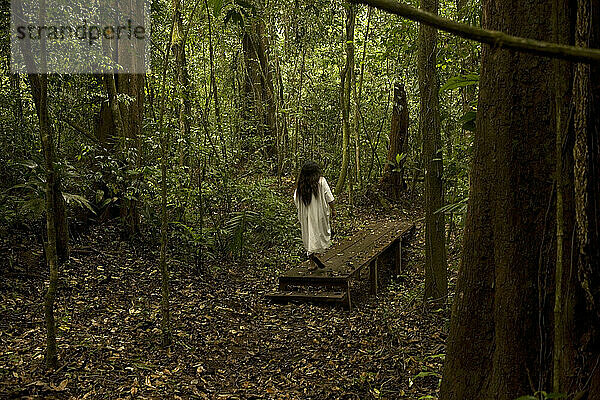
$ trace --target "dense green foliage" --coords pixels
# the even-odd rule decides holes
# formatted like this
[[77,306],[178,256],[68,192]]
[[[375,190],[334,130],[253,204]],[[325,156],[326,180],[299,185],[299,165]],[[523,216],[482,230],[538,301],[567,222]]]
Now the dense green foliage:
[[[172,236],[184,244],[189,256],[244,256],[247,246],[300,248],[292,203],[283,203],[272,193],[284,176],[284,187],[290,188],[299,166],[311,158],[321,163],[328,181],[336,181],[341,161],[340,72],[344,64],[344,4],[338,0],[249,2],[242,0],[213,0],[206,2],[183,2],[182,11],[191,108],[190,135],[186,138],[178,128],[179,100],[185,94],[176,81],[176,65],[172,51],[168,65],[162,65],[173,11],[171,1],[152,1],[152,66],[146,75],[142,134],[135,138],[101,137],[109,99],[101,75],[50,76],[48,91],[51,121],[56,131],[57,161],[69,210],[71,228],[119,217],[119,206],[132,203],[139,209],[142,231],[155,236],[160,225],[160,146],[158,128],[160,101],[165,100],[165,125],[169,133],[168,209]],[[416,82],[416,50],[417,24],[388,15],[362,6],[358,8],[355,37],[356,81],[362,80],[360,98],[360,151],[363,186],[353,197],[358,198],[376,186],[386,160],[393,86],[398,80],[405,85],[409,104],[409,148],[405,155],[410,192],[419,192],[422,177],[421,140],[418,134],[418,86]],[[2,6],[0,101],[0,182],[0,222],[5,228],[20,224],[41,226],[43,207],[43,172],[36,114],[27,77],[9,74],[8,9]],[[440,84],[445,193],[447,206],[441,212],[463,216],[468,193],[468,171],[475,107],[479,46],[440,32],[437,58]],[[244,113],[247,96],[244,87],[248,74],[243,45],[244,33],[257,34],[257,25],[265,46],[274,92],[276,135],[266,134],[257,112]],[[442,1],[440,15],[478,25],[478,3],[470,1],[458,12],[456,1]],[[214,73],[217,92],[211,86],[211,44],[214,51]],[[124,105],[135,100],[122,92],[118,100]],[[167,67],[165,93],[161,93],[161,75]],[[218,96],[219,116],[215,111],[214,95]],[[355,180],[355,172],[350,170],[350,181]]]

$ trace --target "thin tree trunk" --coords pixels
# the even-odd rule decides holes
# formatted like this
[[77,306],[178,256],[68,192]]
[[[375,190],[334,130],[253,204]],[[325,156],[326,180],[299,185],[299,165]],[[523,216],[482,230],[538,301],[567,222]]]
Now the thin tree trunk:
[[161,92],[159,120],[160,147],[161,149],[161,236],[160,251],[159,270],[161,277],[161,320],[162,342],[163,347],[171,346],[172,340],[172,336],[170,320],[170,301],[169,272],[167,266],[166,255],[168,239],[167,191],[167,169],[168,155],[167,148],[169,141],[168,129],[164,129],[165,88],[168,65],[169,55],[172,45],[172,40],[176,22],[176,13],[174,9],[170,27],[169,38],[169,42],[165,49],[164,55],[161,88]]
[[362,113],[361,112],[361,104],[365,65],[366,52],[372,13],[372,7],[369,6],[367,13],[367,25],[365,31],[362,59],[360,65],[360,74],[358,86],[358,93],[356,93],[356,83],[354,86],[355,108],[354,120],[355,146],[355,163],[357,183],[359,190],[362,186],[362,176],[360,162],[360,142],[361,120]]
[[298,90],[298,99],[297,106],[298,108],[297,113],[300,114],[296,116],[295,127],[295,166],[296,172],[300,171],[299,158],[299,139],[300,133],[299,129],[300,121],[304,114],[302,103],[303,83],[304,83],[305,57],[306,51],[303,46],[302,51],[302,58],[300,72],[300,78]]
[[33,97],[38,99],[38,115],[40,126],[40,133],[42,145],[44,152],[46,175],[46,215],[47,235],[46,256],[50,271],[49,280],[49,284],[44,303],[47,341],[46,342],[46,364],[48,368],[56,368],[58,361],[56,343],[56,328],[54,314],[54,306],[58,281],[57,233],[55,222],[56,217],[54,207],[56,192],[52,189],[55,185],[54,147],[53,136],[48,116],[47,95],[47,75],[37,75],[31,80],[34,91],[39,94]]
[[[48,75],[29,73],[28,77],[31,87],[39,123],[41,144],[44,157],[45,175],[46,180],[45,191],[45,201],[47,240],[45,247],[46,258],[49,268],[49,283],[44,302],[44,309],[46,329],[46,355],[45,360],[47,369],[55,369],[58,365],[56,338],[56,327],[54,313],[54,306],[58,282],[58,268],[59,264],[58,247],[58,233],[57,224],[60,217],[56,215],[57,210],[56,203],[62,200],[62,194],[60,190],[60,182],[57,176],[55,166],[55,154],[53,132],[49,116],[47,97],[47,79]],[[31,69],[34,64],[30,44],[26,43],[21,46],[24,59]],[[45,38],[41,38],[40,69],[46,71],[46,63]],[[41,0],[39,7],[39,18],[42,24],[45,19],[45,0]],[[22,18],[22,8],[16,9]]]
[[58,281],[57,233],[55,209],[54,205],[56,195],[62,195],[53,190],[56,184],[56,173],[54,163],[54,145],[52,129],[49,122],[47,98],[47,74],[30,74],[29,78],[32,88],[40,126],[40,136],[44,155],[46,175],[46,224],[47,230],[46,257],[49,267],[49,284],[44,303],[46,330],[46,367],[51,368],[56,368],[58,364],[56,341],[56,328],[54,314],[54,306]]
[[173,46],[172,50],[175,56],[177,68],[177,78],[179,94],[178,112],[180,137],[180,165],[185,165],[188,163],[191,134],[190,120],[192,115],[189,81],[189,77],[185,47],[185,43],[186,35],[184,34],[182,13],[181,0],[173,0],[173,5],[175,12],[175,18],[174,37],[172,38]]
[[356,5],[352,4],[346,4],[346,44],[345,48],[346,54],[346,63],[341,75],[340,96],[340,103],[342,115],[342,161],[340,173],[335,189],[335,193],[339,195],[343,190],[348,170],[349,160],[349,139],[352,134],[350,120],[350,101],[354,72],[354,33],[356,9]]
[[209,34],[209,47],[210,69],[210,79],[214,97],[215,112],[215,116],[217,128],[217,134],[219,135],[221,142],[221,146],[222,156],[226,166],[227,166],[227,148],[221,122],[219,99],[215,75],[214,54],[212,39],[212,21],[211,14],[208,3],[208,0],[205,0],[205,6],[207,11]]
[[278,151],[277,174],[279,181],[281,180],[281,176],[283,172],[283,165],[285,158],[288,154],[287,143],[288,134],[287,119],[287,112],[281,110],[285,108],[285,102],[283,81],[280,67],[279,56],[276,54],[276,70],[278,85],[279,102],[277,102],[278,106],[278,111],[281,115],[281,129],[278,129],[278,132],[282,132],[278,135],[279,139]]
[[[425,167],[425,236],[426,240],[425,255],[425,298],[432,299],[441,304],[446,303],[447,291],[447,263],[445,245],[445,231],[444,214],[436,212],[443,206],[443,196],[442,179],[443,169],[440,130],[440,124],[438,90],[439,86],[436,68],[437,29],[420,24],[419,29],[419,48],[418,65],[419,89],[421,94],[420,105],[420,127],[423,144],[423,160]],[[438,0],[421,0],[421,6],[423,10],[436,14],[438,9]]]
[[16,118],[17,123],[22,127],[23,121],[23,105],[21,93],[20,80],[20,75],[12,72],[9,76],[11,91],[13,95],[14,99],[14,114]]

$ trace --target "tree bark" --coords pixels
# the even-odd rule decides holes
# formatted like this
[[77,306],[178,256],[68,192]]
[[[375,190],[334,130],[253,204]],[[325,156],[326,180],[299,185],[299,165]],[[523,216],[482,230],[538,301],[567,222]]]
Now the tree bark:
[[[20,84],[21,80],[20,75],[12,72],[9,76],[11,91],[14,98],[14,113],[16,120],[19,125],[23,125],[23,103],[21,93],[21,86]],[[6,69],[9,70],[9,68]]]
[[[512,399],[533,392],[529,380],[536,381],[540,370],[538,354],[541,339],[538,330],[538,278],[540,251],[548,234],[545,217],[552,191],[554,127],[552,123],[552,90],[547,78],[552,70],[548,60],[483,46],[482,65],[477,124],[474,147],[469,208],[465,230],[464,250],[453,311],[441,399]],[[531,21],[550,21],[549,10],[540,8],[532,1],[513,3],[484,1],[483,24],[485,28],[496,28],[531,37],[550,35],[549,26],[543,24],[531,25]]]
[[355,134],[355,160],[357,180],[360,189],[362,186],[362,177],[360,157],[360,138],[362,114],[361,109],[362,92],[364,79],[365,63],[367,46],[370,30],[372,12],[373,8],[369,6],[367,13],[367,24],[365,29],[365,33],[363,45],[363,51],[360,66],[360,75],[358,85],[358,93],[356,93],[356,83],[354,92],[355,102],[355,128],[354,126]]
[[105,87],[107,91],[111,113],[112,120],[114,124],[114,130],[116,134],[117,138],[123,138],[125,135],[125,130],[122,116],[120,106],[119,106],[117,89],[114,75],[111,73],[104,75],[104,79]]
[[220,110],[219,94],[216,82],[216,76],[214,56],[214,50],[212,38],[212,23],[211,12],[208,4],[208,0],[204,1],[207,13],[209,33],[209,47],[210,69],[210,82],[214,98],[215,113],[215,117],[217,129],[217,133],[221,140],[221,153],[226,166],[227,166],[227,147],[223,133]]
[[[141,138],[143,122],[144,100],[144,74],[118,74],[108,73],[103,75],[104,82],[109,102],[110,113],[101,108],[100,123],[98,127],[99,141],[107,134],[115,138],[117,145],[114,149],[121,160],[130,170],[141,166]],[[139,214],[137,208],[137,201],[134,189],[137,185],[136,178],[127,177],[120,189],[122,193],[117,193],[120,203],[120,216],[127,234],[132,236],[139,232]],[[134,100],[126,104],[118,100],[119,94],[126,94]],[[132,56],[126,53],[123,57]]]
[[48,115],[47,92],[47,74],[29,74],[30,81],[40,126],[40,137],[44,156],[46,184],[45,191],[47,242],[45,247],[47,262],[49,266],[49,284],[44,303],[46,330],[46,367],[51,368],[56,368],[58,364],[56,341],[56,328],[54,314],[54,306],[58,281],[58,261],[57,249],[58,243],[57,239],[56,214],[55,204],[57,195],[62,197],[62,193],[56,191],[57,181],[56,177],[53,134]]
[[295,118],[295,132],[294,155],[294,163],[296,171],[298,173],[301,167],[299,164],[299,147],[300,125],[300,118],[303,117],[303,110],[302,99],[304,78],[305,68],[305,63],[306,49],[302,48],[301,52],[302,52],[300,72],[299,77],[300,75],[298,90],[297,88],[298,96],[297,105],[299,117],[298,114]]
[[[445,245],[445,218],[443,213],[435,212],[443,206],[443,196],[442,177],[443,171],[438,91],[439,87],[436,67],[437,29],[421,24],[419,28],[419,35],[418,72],[420,96],[420,122],[419,126],[423,143],[423,161],[425,168],[425,234],[426,242],[425,257],[425,298],[432,299],[438,303],[445,304],[447,295],[447,263]],[[437,15],[438,5],[438,0],[422,0],[421,5],[422,9]]]
[[354,78],[354,33],[356,14],[356,5],[345,3],[346,11],[346,44],[345,48],[346,56],[346,62],[341,74],[340,89],[340,104],[342,116],[342,160],[339,178],[335,187],[335,193],[339,195],[343,191],[347,176],[350,157],[349,150],[349,143],[351,134],[350,113],[350,101]]
[[[597,245],[600,235],[600,227],[597,222],[600,208],[599,182],[600,174],[599,146],[597,129],[599,125],[595,116],[596,106],[596,94],[592,91],[598,88],[598,68],[590,65],[578,64],[575,69],[574,93],[575,109],[575,136],[574,159],[576,230],[580,246],[579,250],[579,271],[589,307],[600,311],[600,271],[597,263],[600,259],[600,249]],[[592,0],[578,0],[576,43],[583,47],[588,47],[596,37],[597,33],[592,31],[592,15],[593,11]]]
[[190,120],[192,116],[189,77],[185,47],[185,38],[181,6],[181,0],[173,0],[173,4],[175,15],[175,24],[172,41],[172,50],[175,57],[177,68],[177,87],[179,92],[178,117],[179,121],[180,145],[179,154],[180,152],[180,165],[187,165],[189,161],[189,148],[191,141],[191,128]]
[[519,36],[510,35],[498,30],[482,29],[474,26],[458,23],[422,10],[411,7],[394,0],[351,0],[352,2],[366,4],[409,19],[429,25],[464,38],[488,44],[497,48],[505,48],[542,56],[557,58],[572,61],[591,63],[600,61],[600,50],[561,45]]
[[169,54],[172,47],[172,41],[176,23],[176,11],[174,10],[170,26],[169,41],[164,51],[163,68],[161,79],[160,104],[158,127],[160,137],[161,165],[161,234],[160,246],[159,269],[161,280],[161,319],[162,343],[163,347],[167,347],[171,345],[172,341],[172,335],[170,319],[170,297],[169,274],[167,262],[168,229],[167,190],[167,168],[168,158],[169,130],[164,128],[164,122],[166,74],[167,75]]
[[[577,65],[571,97],[570,81],[572,76],[569,64],[484,46],[471,179],[471,190],[464,237],[464,249],[451,321],[440,400],[476,399],[508,400],[540,390],[550,392],[555,389],[574,398],[600,398],[600,374],[595,366],[599,355],[598,336],[598,306],[596,301],[600,243],[594,230],[600,225],[600,217],[591,210],[598,209],[598,131],[600,116],[589,111],[596,107],[600,98],[598,66]],[[503,30],[522,37],[543,38],[552,35],[561,43],[573,43],[574,20],[573,3],[558,2],[549,7],[533,0],[517,2],[487,0],[483,4],[483,28]],[[600,0],[579,0],[577,33],[579,45],[597,45]]]
[[263,20],[259,17],[253,17],[250,26],[245,29],[242,41],[246,74],[244,87],[246,95],[246,114],[253,112],[259,135],[266,141],[265,147],[267,156],[276,163],[278,129],[276,121],[276,98],[273,79],[273,73],[269,58],[269,43],[265,33],[265,26]]
[[[578,278],[583,292],[586,314],[582,316],[585,322],[585,328],[581,348],[586,359],[596,359],[600,353],[600,341],[597,339],[600,333],[600,115],[597,111],[600,106],[600,69],[597,63],[588,65],[584,64],[576,64],[573,88],[574,116],[574,145],[573,149],[574,165],[573,169],[575,209],[575,230],[578,243]],[[583,48],[600,46],[600,0],[577,0],[575,43]],[[588,399],[600,398],[600,371],[590,362],[582,367],[594,374],[589,378],[590,384]]]
[[409,114],[406,94],[403,83],[397,82],[394,87],[393,107],[391,121],[391,128],[389,138],[389,146],[387,159],[379,185],[382,191],[387,194],[394,200],[399,200],[402,192],[406,189],[406,183],[404,179],[404,158],[397,162],[397,157],[405,153],[408,141]]
[[[554,123],[556,139],[555,147],[556,163],[555,174],[556,186],[556,256],[554,302],[554,320],[552,389],[553,393],[572,393],[576,388],[573,379],[575,375],[576,339],[571,328],[575,325],[574,317],[576,302],[572,294],[577,292],[573,277],[571,254],[574,221],[573,184],[573,156],[571,151],[565,151],[573,146],[572,118],[569,110],[572,87],[573,67],[571,63],[558,60],[553,60],[554,74]],[[557,43],[568,44],[572,39],[571,27],[564,22],[573,19],[573,13],[568,3],[561,0],[554,0],[552,9],[553,41]]]
[[[144,82],[145,76],[142,74],[120,74],[118,77],[118,92],[129,95],[133,100],[125,106],[121,114],[123,121],[125,146],[127,157],[126,161],[130,170],[141,167],[141,141],[144,110]],[[135,190],[138,184],[136,181],[137,177],[132,175],[131,180],[126,180],[125,192],[121,204],[121,216],[129,237],[139,233],[139,215]]]
[[[58,177],[55,166],[55,152],[53,131],[49,115],[47,96],[48,74],[35,74],[29,73],[28,76],[39,122],[40,136],[44,158],[45,176],[46,180],[45,191],[45,201],[47,240],[45,247],[46,258],[49,268],[49,283],[44,302],[44,308],[46,331],[46,353],[45,357],[46,367],[50,369],[57,368],[58,360],[56,340],[56,327],[54,313],[54,306],[58,282],[58,270],[60,259],[59,249],[65,252],[64,257],[68,257],[68,229],[61,230],[62,224],[66,225],[66,211]],[[24,58],[29,67],[33,66],[33,58],[30,44],[22,44],[21,50]],[[41,69],[46,70],[45,39],[41,38]],[[39,7],[39,16],[42,23],[45,19],[45,1],[41,0]],[[22,18],[22,8],[17,10]],[[64,248],[60,248],[62,242],[66,244]],[[66,233],[66,239],[59,236]]]

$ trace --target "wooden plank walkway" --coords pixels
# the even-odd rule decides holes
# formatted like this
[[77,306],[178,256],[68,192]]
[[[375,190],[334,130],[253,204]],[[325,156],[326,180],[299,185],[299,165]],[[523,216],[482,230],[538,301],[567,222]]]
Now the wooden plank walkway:
[[[279,277],[279,291],[266,296],[274,301],[300,300],[307,301],[339,302],[344,304],[347,308],[351,308],[350,281],[357,276],[364,267],[369,266],[370,272],[371,292],[377,294],[378,270],[378,258],[394,245],[396,249],[394,269],[397,275],[401,272],[402,252],[402,244],[414,231],[415,227],[413,223],[394,221],[386,221],[373,224],[354,235],[335,245],[319,256],[319,260],[324,264],[326,268],[309,269],[314,265],[312,261],[308,260]],[[290,286],[319,286],[335,288],[337,292],[309,293],[290,290]]]

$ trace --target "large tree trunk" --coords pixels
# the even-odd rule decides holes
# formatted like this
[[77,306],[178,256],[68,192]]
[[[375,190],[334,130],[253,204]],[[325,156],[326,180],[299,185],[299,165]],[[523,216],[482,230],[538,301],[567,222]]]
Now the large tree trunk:
[[343,190],[347,175],[350,157],[349,150],[349,142],[351,134],[350,113],[350,100],[354,77],[354,34],[356,11],[356,5],[352,4],[346,4],[346,44],[345,48],[346,54],[346,62],[341,74],[340,97],[340,104],[342,116],[342,162],[339,177],[335,187],[335,193],[339,195]]
[[[109,108],[101,107],[97,133],[98,139],[102,142],[109,140],[110,146],[116,153],[119,159],[131,169],[141,166],[141,138],[143,122],[144,100],[144,74],[118,74],[108,73],[103,75],[104,84],[108,98]],[[134,178],[125,180],[120,188],[120,193],[107,193],[106,196],[118,196],[120,201],[120,209],[119,213],[126,231],[130,236],[139,232],[139,216],[135,196],[131,193],[137,184]],[[126,94],[134,100],[128,103],[121,102],[118,98],[118,94]]]
[[[435,212],[443,206],[442,174],[443,170],[440,128],[439,101],[438,97],[439,85],[436,67],[437,29],[421,24],[419,28],[419,35],[418,72],[420,96],[420,127],[423,144],[423,161],[425,168],[425,236],[426,240],[425,261],[425,298],[432,299],[440,303],[445,303],[447,294],[447,263],[445,245],[445,233],[444,214]],[[421,0],[421,8],[437,15],[438,5],[438,0]]]
[[[117,88],[119,93],[126,94],[132,98],[132,101],[121,108],[121,115],[124,129],[123,136],[125,143],[124,149],[128,155],[126,161],[130,169],[141,167],[141,139],[143,122],[144,106],[144,82],[145,76],[142,74],[119,74],[117,80],[118,84]],[[121,197],[121,218],[128,234],[131,236],[139,232],[139,215],[134,190],[137,185],[135,176],[133,179],[125,182],[128,187],[125,188],[127,195]],[[128,154],[135,154],[132,158]]]
[[[600,115],[591,111],[599,107],[598,67],[577,66],[573,87],[572,106],[568,106],[571,75],[568,64],[558,64],[548,59],[484,46],[472,171],[470,198],[465,230],[464,248],[454,303],[440,398],[444,400],[475,399],[511,399],[540,390],[555,390],[588,399],[600,398],[600,372],[594,366],[600,353],[598,346],[599,240],[597,232],[600,222],[598,198],[598,131]],[[574,4],[555,3],[552,8],[533,0],[518,2],[486,0],[483,5],[483,27],[541,40],[554,34],[558,42],[573,43]],[[598,47],[600,0],[579,0],[578,44]]]
[[[588,304],[600,312],[600,267],[597,263],[600,258],[600,248],[597,244],[600,237],[600,226],[598,222],[600,215],[600,169],[599,136],[600,120],[598,116],[600,76],[598,66],[577,64],[575,71],[574,93],[575,111],[575,135],[574,156],[575,162],[574,169],[576,224],[577,237],[580,244],[580,258],[579,269],[582,279]],[[577,21],[576,44],[583,47],[595,47],[598,42],[599,29],[593,25],[600,23],[598,16],[598,4],[592,4],[592,0],[579,0]]]
[[404,179],[404,157],[398,161],[398,157],[405,153],[408,142],[408,135],[409,119],[407,99],[403,83],[397,82],[394,87],[393,107],[391,121],[391,128],[389,138],[389,147],[386,162],[380,183],[380,187],[382,191],[390,196],[394,200],[399,200],[401,194],[406,188],[406,183]]
[[248,114],[253,114],[254,120],[258,129],[257,133],[261,136],[266,143],[265,148],[267,157],[275,161],[277,156],[277,141],[278,133],[276,119],[276,98],[273,79],[273,70],[269,58],[269,42],[266,36],[264,21],[259,17],[254,17],[244,32],[242,40],[246,75],[244,88],[246,105],[245,117],[250,120],[251,116]]
[[[141,143],[144,111],[145,74],[119,73],[108,72],[103,75],[104,84],[108,98],[109,110],[105,107],[101,107],[97,133],[99,140],[103,141],[112,136],[114,145],[110,147],[115,151],[115,155],[129,171],[141,168]],[[119,198],[119,214],[127,235],[132,236],[139,232],[139,216],[137,204],[137,177],[128,174],[119,188],[119,193],[106,193],[106,196],[115,196]],[[129,65],[138,72],[142,69],[139,60],[128,45],[120,45],[116,50],[119,58],[125,65]],[[122,5],[126,8],[123,12],[135,13],[141,4],[141,0],[132,0],[132,2]],[[125,94],[132,101],[125,101],[119,100],[119,94]]]
[[[538,382],[539,363],[537,355],[540,343],[538,331],[538,272],[541,262],[547,263],[548,259],[540,260],[540,255],[549,251],[542,245],[549,241],[547,210],[552,192],[553,157],[552,92],[547,77],[552,70],[549,60],[483,46],[482,65],[477,124],[474,147],[469,208],[466,223],[463,256],[453,310],[441,399],[511,399],[532,392],[528,379]],[[512,2],[493,2],[489,0],[484,3],[483,24],[486,28],[502,30],[516,35],[539,38],[550,34],[549,25],[539,24],[532,25],[530,21],[547,21],[550,17],[548,10],[537,6],[534,1]]]
[[[571,253],[574,223],[573,178],[573,151],[565,151],[572,148],[573,138],[572,126],[568,100],[572,89],[572,64],[559,60],[554,60],[554,126],[556,139],[555,146],[556,164],[555,168],[556,190],[556,224],[555,291],[553,315],[554,319],[552,389],[554,393],[571,393],[575,388],[573,378],[575,374],[574,368],[576,352],[574,345],[576,341],[572,328],[575,324],[573,319],[577,298],[572,296],[576,291],[572,268]],[[552,14],[553,41],[557,43],[571,44],[571,27],[564,22],[574,18],[568,3],[562,0],[554,0]]]
[[[577,267],[579,280],[585,300],[587,315],[580,313],[585,329],[582,338],[581,348],[589,364],[581,366],[587,371],[595,373],[590,379],[588,399],[600,398],[600,371],[591,360],[598,359],[600,352],[600,269],[600,112],[600,67],[596,64],[587,65],[576,64],[573,87],[574,117],[574,144],[573,153],[574,157],[575,231],[579,246],[578,252],[579,260]],[[577,10],[575,42],[577,46],[596,48],[600,47],[600,0],[577,0]]]

